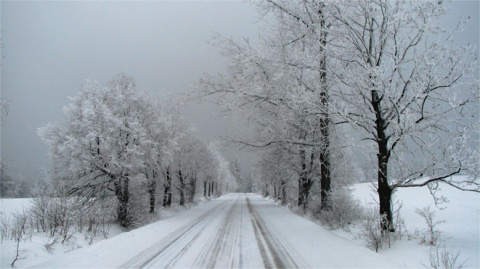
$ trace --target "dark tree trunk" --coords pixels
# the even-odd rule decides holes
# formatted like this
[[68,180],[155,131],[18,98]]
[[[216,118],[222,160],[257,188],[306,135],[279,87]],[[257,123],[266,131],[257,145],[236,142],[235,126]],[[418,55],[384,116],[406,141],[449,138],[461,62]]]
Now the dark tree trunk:
[[277,190],[277,184],[275,184],[273,185],[274,191],[274,195],[275,199],[278,199]]
[[204,181],[203,184],[203,196],[206,197],[207,195],[207,189],[208,179]]
[[381,227],[383,232],[388,231],[394,232],[393,221],[393,217],[391,204],[392,190],[388,182],[388,163],[390,155],[388,148],[388,139],[386,132],[387,124],[383,116],[381,105],[381,99],[376,90],[371,90],[372,100],[372,105],[375,112],[376,120],[375,122],[377,135],[376,140],[378,147],[377,159],[378,173],[377,177],[378,181],[378,189],[380,208],[380,214],[382,217]]
[[[394,226],[393,225],[393,218],[391,202],[392,196],[392,190],[388,184],[383,184],[385,183],[379,184],[378,189],[380,209],[380,213],[382,217],[381,225],[382,227],[382,231],[387,231],[394,232],[395,230]],[[379,173],[381,173],[380,170]]]
[[301,172],[299,178],[299,191],[298,202],[297,206],[303,206],[304,210],[305,209],[309,206],[308,205],[309,185],[307,171],[306,157],[305,155],[306,153],[304,148],[302,148],[299,153],[300,154],[301,166]]
[[324,4],[322,3],[318,12],[320,19],[320,31],[321,31],[319,43],[320,43],[320,71],[319,75],[321,88],[320,93],[320,101],[323,108],[325,110],[320,119],[320,130],[322,146],[319,157],[321,173],[320,175],[321,189],[321,210],[328,210],[332,206],[328,204],[328,195],[331,190],[331,177],[330,156],[329,125],[330,121],[329,114],[329,98],[327,90],[326,56],[324,50],[327,44],[327,32],[323,10]]
[[156,195],[156,181],[154,178],[153,180],[149,182],[148,190],[149,196],[149,200],[150,208],[149,212],[152,213],[156,212],[155,211]]
[[169,207],[171,204],[171,181],[170,172],[170,168],[167,168],[166,173],[166,179],[164,185],[164,190],[163,203],[163,207]]
[[129,223],[128,209],[129,197],[129,179],[127,174],[124,178],[120,179],[120,183],[117,189],[117,196],[119,203],[118,202],[117,215],[117,219],[120,225],[127,227]]
[[210,180],[208,183],[207,189],[208,187],[208,194],[207,194],[209,198],[211,195],[211,186],[212,182]]
[[197,181],[196,176],[194,176],[190,178],[189,183],[189,202],[193,202],[196,190],[196,183]]
[[389,155],[388,153],[386,140],[378,141],[379,150],[377,155],[378,167],[378,189],[380,210],[380,214],[382,217],[382,231],[388,231],[394,232],[395,230],[393,226],[393,218],[391,202],[392,196],[392,190],[388,182],[388,160]]
[[179,192],[180,196],[180,198],[179,205],[183,206],[185,202],[184,191],[185,193],[185,183],[182,174],[181,170],[178,171],[178,176],[180,184]]
[[[329,140],[328,127],[321,127],[321,133],[323,140],[323,147],[319,154],[320,166],[321,171],[320,171],[321,205],[321,210],[327,210],[331,208],[328,202],[328,195],[331,190],[331,180],[330,165],[329,146],[330,142]],[[326,119],[320,119],[321,125],[328,126],[328,115]],[[325,123],[321,123],[325,121]]]

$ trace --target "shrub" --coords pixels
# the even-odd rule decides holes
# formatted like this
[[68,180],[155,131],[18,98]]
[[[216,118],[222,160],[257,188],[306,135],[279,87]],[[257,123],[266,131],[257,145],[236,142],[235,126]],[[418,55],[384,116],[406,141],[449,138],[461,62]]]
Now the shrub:
[[361,231],[360,235],[365,241],[368,247],[374,248],[377,253],[379,249],[381,249],[387,242],[390,246],[391,241],[391,237],[390,232],[382,232],[381,226],[382,224],[382,219],[386,216],[380,216],[378,208],[375,208],[370,210],[366,213],[362,222]]
[[358,200],[354,199],[351,193],[351,190],[347,188],[339,188],[331,191],[327,197],[327,201],[331,207],[327,210],[321,210],[319,205],[314,215],[316,219],[320,219],[323,225],[327,226],[328,228],[333,229],[341,228],[346,229],[348,225],[360,219],[363,214],[363,210]]
[[435,212],[430,209],[430,206],[419,209],[417,208],[415,212],[424,218],[425,221],[427,225],[427,231],[429,236],[428,240],[425,235],[421,238],[421,243],[433,246],[437,245],[438,240],[440,235],[440,232],[437,227],[440,224],[446,222],[444,221],[438,221],[434,219],[435,217]]
[[452,253],[444,247],[432,246],[430,250],[430,267],[434,269],[460,269],[464,267],[466,261],[459,263],[460,252]]
[[83,197],[70,197],[66,195],[62,188],[55,188],[49,183],[37,186],[36,191],[36,196],[33,200],[32,214],[32,222],[39,232],[45,232],[49,237],[53,238],[52,242],[46,245],[47,250],[52,248],[56,242],[66,243],[73,237],[76,232],[84,233],[85,239],[91,244],[94,238],[98,236],[108,237],[111,222],[114,217],[112,213],[116,205],[116,199],[113,197],[100,197],[92,199],[86,199]]
[[12,268],[16,261],[27,258],[23,255],[27,252],[19,246],[22,244],[20,243],[26,240],[28,236],[31,238],[32,234],[28,227],[29,219],[29,212],[24,209],[22,211],[13,214],[13,223],[11,228],[11,232],[12,238],[15,242],[16,249],[14,258],[11,264]]

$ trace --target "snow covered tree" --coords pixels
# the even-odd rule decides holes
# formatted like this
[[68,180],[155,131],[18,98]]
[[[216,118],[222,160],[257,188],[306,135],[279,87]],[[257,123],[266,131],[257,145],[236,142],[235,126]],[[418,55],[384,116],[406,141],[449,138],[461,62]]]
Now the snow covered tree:
[[177,181],[174,185],[179,194],[179,204],[184,206],[185,200],[192,201],[196,190],[197,175],[202,156],[201,155],[201,150],[202,142],[190,132],[186,132],[179,143],[179,147],[175,154],[172,166],[176,174]]
[[145,154],[144,149],[155,144],[149,136],[148,131],[152,122],[145,121],[146,116],[144,108],[149,106],[147,98],[143,93],[136,91],[133,79],[125,74],[120,74],[109,82],[107,87],[101,87],[95,82],[87,81],[78,95],[72,98],[72,103],[64,109],[65,122],[58,124],[50,124],[39,129],[38,133],[51,149],[50,156],[53,163],[52,178],[56,183],[68,187],[68,194],[76,196],[86,203],[114,194],[118,202],[117,211],[117,218],[119,223],[125,227],[132,223],[134,201],[131,197],[132,189],[138,189],[145,181],[145,176],[141,172],[145,167]]
[[4,99],[0,98],[0,111],[1,119],[0,124],[4,125],[3,124],[5,118],[9,113],[9,104],[6,99]]
[[205,197],[213,195],[211,191],[213,183],[219,177],[220,173],[219,172],[221,168],[221,161],[222,157],[215,151],[216,147],[211,144],[205,149],[208,153],[204,155],[201,164],[201,171],[198,175],[201,179],[203,190],[203,196]]
[[380,212],[383,217],[382,231],[392,230],[392,194],[396,188],[427,186],[433,194],[441,182],[459,189],[480,192],[477,174],[470,177],[451,177],[464,172],[471,172],[478,169],[478,150],[468,146],[473,129],[471,123],[478,120],[478,80],[472,76],[478,69],[477,56],[472,46],[454,46],[453,41],[460,27],[446,32],[435,25],[445,12],[443,1],[419,1],[359,0],[354,5],[349,1],[331,1],[327,6],[329,13],[334,19],[329,33],[336,37],[332,41],[335,52],[331,67],[338,83],[331,91],[337,112],[345,123],[349,123],[356,128],[362,141],[371,141],[377,160],[377,178]]
[[[296,88],[300,88],[309,94],[299,94],[295,102],[301,104],[300,110],[303,115],[316,115],[315,120],[319,124],[313,123],[316,128],[311,131],[315,136],[311,143],[317,148],[320,167],[320,189],[323,209],[329,209],[327,197],[331,189],[331,147],[330,142],[331,130],[329,86],[327,67],[329,20],[324,1],[306,1],[265,0],[263,6],[264,10],[273,11],[277,19],[278,34],[282,37],[276,39],[277,46],[282,46],[287,54],[285,64],[290,67],[294,79],[296,83]],[[308,193],[312,183],[305,179],[299,191],[306,195],[302,200],[307,201]]]
[[[264,182],[269,184],[265,186],[267,189],[263,190],[263,195],[267,195],[268,189],[270,187],[272,188],[275,197],[282,200],[285,204],[287,201],[287,186],[290,182],[292,178],[298,178],[301,173],[298,160],[292,161],[292,158],[295,158],[296,154],[293,154],[294,150],[278,143],[276,146],[267,151],[262,154],[261,160],[258,164],[257,170],[258,170]],[[300,188],[300,181],[298,185]],[[297,200],[297,206],[298,204],[298,199]]]
[[[1,196],[5,197],[4,196],[11,191],[11,180],[6,173],[6,169],[7,169],[6,165],[0,155],[0,170],[1,174],[0,183],[2,184],[0,189],[1,191]],[[4,125],[3,124],[5,118],[8,114],[8,107],[7,103],[4,99],[0,98],[0,125]]]
[[222,156],[218,143],[211,142],[209,146],[209,151],[212,153],[213,161],[216,165],[215,170],[211,170],[209,173],[211,174],[213,179],[212,182],[214,185],[214,195],[219,196],[227,192],[233,192],[238,190],[239,184],[236,177],[232,173],[229,166],[229,162]]
[[188,127],[180,110],[177,108],[183,106],[175,102],[170,102],[169,101],[170,105],[165,106],[164,110],[167,112],[169,124],[168,129],[169,136],[174,146],[170,152],[170,161],[165,163],[161,166],[157,166],[161,168],[164,180],[163,181],[163,194],[162,207],[169,207],[172,202],[172,188],[175,187],[173,184],[175,176],[175,164],[178,164],[178,153],[181,149],[182,145],[181,144],[185,137],[188,133]]
[[[237,42],[226,38],[216,37],[216,44],[229,59],[230,63],[227,75],[205,76],[197,86],[204,95],[215,95],[220,97],[220,103],[225,110],[242,109],[248,116],[249,121],[256,125],[258,136],[253,138],[236,139],[241,144],[256,148],[269,147],[275,144],[293,144],[298,146],[297,151],[299,158],[295,158],[305,170],[299,175],[298,204],[307,207],[310,190],[314,180],[309,167],[318,166],[322,197],[326,197],[331,188],[330,139],[330,131],[331,126],[328,90],[326,49],[327,45],[327,19],[325,15],[323,2],[309,1],[276,1],[271,0],[260,3],[262,11],[273,14],[275,22],[261,39],[260,46],[254,46],[247,40]],[[313,162],[309,161],[312,156],[316,158]],[[323,204],[328,208],[326,199]]]
[[160,101],[147,103],[145,107],[144,106],[145,114],[144,122],[147,127],[147,135],[150,140],[150,144],[143,144],[147,147],[141,149],[145,157],[145,162],[144,173],[147,179],[146,186],[149,198],[149,212],[154,214],[157,198],[157,186],[161,180],[166,166],[167,168],[173,160],[173,155],[178,146],[178,140],[182,138],[176,132],[175,123],[177,125],[175,111],[171,111],[170,108],[162,106]]
[[0,196],[5,198],[6,197],[11,197],[14,195],[15,191],[15,183],[11,176],[7,174],[6,170],[6,166],[2,166],[0,172]]
[[238,159],[234,158],[229,163],[229,169],[232,175],[235,177],[236,181],[240,183],[240,185],[241,191],[245,192],[246,190],[244,187],[242,178],[241,177],[241,169],[240,164],[238,161]]

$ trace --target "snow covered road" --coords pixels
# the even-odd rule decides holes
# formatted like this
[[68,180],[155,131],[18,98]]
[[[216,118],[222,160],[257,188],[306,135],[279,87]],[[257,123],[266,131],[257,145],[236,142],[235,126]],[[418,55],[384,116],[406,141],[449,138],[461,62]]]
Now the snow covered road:
[[293,214],[287,210],[254,194],[237,194],[229,194],[168,219],[163,220],[141,228],[66,254],[53,260],[43,262],[34,267],[63,267],[167,268],[302,268],[313,267],[318,268],[359,267],[396,268],[401,266],[363,247],[357,246],[311,222]]

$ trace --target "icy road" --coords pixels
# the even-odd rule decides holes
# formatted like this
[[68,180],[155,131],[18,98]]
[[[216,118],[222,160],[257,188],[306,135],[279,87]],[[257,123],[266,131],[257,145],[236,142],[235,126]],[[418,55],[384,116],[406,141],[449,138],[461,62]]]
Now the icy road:
[[309,267],[320,268],[356,268],[360,267],[395,268],[401,267],[365,247],[354,245],[350,242],[324,229],[320,226],[298,216],[255,194],[229,194],[175,216],[94,244],[89,247],[73,251],[53,260],[40,263],[35,267],[52,268],[78,267],[143,268],[285,268],[305,268]]

